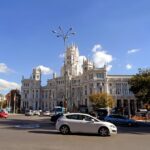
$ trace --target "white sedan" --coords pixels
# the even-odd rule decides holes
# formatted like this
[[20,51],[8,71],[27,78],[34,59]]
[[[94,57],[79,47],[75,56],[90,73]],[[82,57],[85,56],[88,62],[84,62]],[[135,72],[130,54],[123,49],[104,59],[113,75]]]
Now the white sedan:
[[50,111],[44,111],[43,114],[43,116],[50,116]]
[[79,113],[67,113],[69,114],[65,114],[59,118],[58,119],[56,123],[56,129],[62,133],[62,134],[77,133],[96,133],[102,136],[108,136],[112,134],[117,134],[117,128],[114,124],[107,122],[101,121],[96,118],[93,117],[87,114]]

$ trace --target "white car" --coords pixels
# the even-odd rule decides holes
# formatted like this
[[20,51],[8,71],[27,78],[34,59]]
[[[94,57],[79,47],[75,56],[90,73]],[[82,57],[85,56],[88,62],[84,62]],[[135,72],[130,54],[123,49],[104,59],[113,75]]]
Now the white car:
[[33,113],[33,115],[37,115],[40,116],[40,111],[38,110],[34,110]]
[[25,113],[26,116],[33,116],[34,115],[32,110],[26,110]]
[[43,114],[43,116],[50,116],[50,111],[44,111]]
[[113,134],[117,134],[117,128],[114,124],[107,122],[101,121],[96,118],[93,117],[87,114],[79,113],[67,113],[69,114],[65,114],[58,119],[56,123],[56,129],[62,133],[62,134],[77,133],[96,133],[102,136],[108,136]]

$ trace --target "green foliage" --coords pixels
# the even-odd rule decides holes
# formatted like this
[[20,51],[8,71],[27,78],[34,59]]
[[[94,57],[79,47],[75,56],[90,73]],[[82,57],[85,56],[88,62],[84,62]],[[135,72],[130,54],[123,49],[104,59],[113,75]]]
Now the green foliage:
[[99,108],[104,108],[108,107],[112,108],[114,105],[114,100],[112,96],[107,94],[108,93],[94,93],[96,94],[91,94],[89,97],[89,98],[93,105],[94,109]]
[[144,104],[149,103],[150,103],[150,70],[146,69],[148,70],[144,70],[140,69],[138,74],[137,74],[130,79],[129,81],[130,87],[131,85],[130,89],[134,94],[135,96],[138,100],[143,102]]

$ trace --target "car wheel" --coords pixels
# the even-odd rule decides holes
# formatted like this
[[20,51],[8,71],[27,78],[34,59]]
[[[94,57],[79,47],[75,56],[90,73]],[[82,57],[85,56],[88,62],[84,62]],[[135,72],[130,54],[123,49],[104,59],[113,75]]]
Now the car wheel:
[[109,129],[106,127],[101,127],[99,130],[100,137],[101,136],[109,136],[110,134]]
[[69,134],[70,130],[68,126],[66,125],[62,125],[60,128],[60,132],[65,135],[68,134]]

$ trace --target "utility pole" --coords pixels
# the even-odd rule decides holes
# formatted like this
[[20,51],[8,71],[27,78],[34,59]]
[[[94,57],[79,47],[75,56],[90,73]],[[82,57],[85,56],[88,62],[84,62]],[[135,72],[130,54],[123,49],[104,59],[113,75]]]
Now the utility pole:
[[[71,31],[73,30],[71,26],[66,32],[59,26],[57,32],[56,30],[52,30],[52,33],[56,35],[57,38],[62,38],[64,43],[64,50],[66,50],[66,42],[69,37],[75,35],[75,32]],[[67,74],[66,63],[64,60],[64,76],[65,86],[64,101],[64,107],[67,109],[68,102],[67,104],[68,101],[67,92]]]

